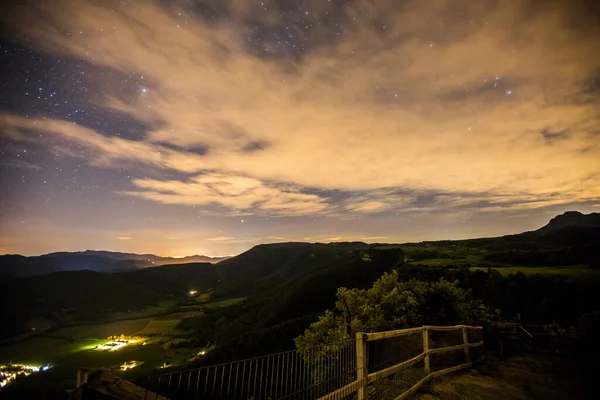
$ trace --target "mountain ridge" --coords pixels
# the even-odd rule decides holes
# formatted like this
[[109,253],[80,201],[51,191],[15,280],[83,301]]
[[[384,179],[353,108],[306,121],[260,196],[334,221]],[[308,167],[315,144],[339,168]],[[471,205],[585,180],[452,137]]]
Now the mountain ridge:
[[[38,256],[0,255],[0,277],[24,277],[44,275],[61,271],[86,270],[109,273],[126,272],[151,267],[196,263],[224,263],[221,273],[226,275],[237,274],[248,267],[248,260],[242,263],[241,270],[235,267],[238,262],[252,258],[264,248],[268,246],[270,256],[266,260],[262,254],[252,262],[263,268],[265,274],[282,274],[273,262],[277,257],[272,254],[279,252],[283,254],[300,251],[303,247],[311,247],[319,251],[326,249],[334,249],[338,251],[366,249],[371,245],[361,242],[336,242],[328,243],[287,242],[283,243],[260,244],[234,257],[212,257],[197,255],[180,258],[164,257],[148,254],[125,253],[102,250],[88,250],[77,252],[55,252]],[[469,243],[469,245],[489,247],[490,250],[502,250],[506,243],[513,245],[519,242],[521,247],[527,244],[538,247],[542,244],[549,248],[556,243],[568,244],[576,247],[589,246],[600,237],[600,213],[583,214],[577,211],[568,211],[552,218],[547,224],[536,230],[495,237],[467,239],[450,241],[424,241],[419,243]],[[297,270],[297,266],[289,265],[283,269]],[[595,251],[583,258],[595,257]],[[395,246],[401,244],[378,244]],[[307,258],[304,263],[311,263]]]
[[167,265],[172,265],[196,263],[218,263],[230,257],[187,256],[182,258],[164,257],[148,254],[140,254],[103,251],[87,250],[78,252],[58,252],[35,256],[25,256],[14,254],[0,255],[0,277],[27,277],[45,275],[56,272],[67,271],[88,270],[106,273],[113,273],[133,271],[146,268]]

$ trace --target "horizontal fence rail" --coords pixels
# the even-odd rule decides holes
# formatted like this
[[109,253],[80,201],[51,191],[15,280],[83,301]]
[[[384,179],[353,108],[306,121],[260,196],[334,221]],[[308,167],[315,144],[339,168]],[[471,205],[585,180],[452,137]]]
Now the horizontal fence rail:
[[212,366],[155,375],[148,378],[147,389],[153,396],[163,396],[170,399],[226,399],[239,400],[314,399],[324,400],[351,399],[363,400],[367,398],[405,399],[434,377],[467,368],[483,357],[482,326],[457,325],[453,326],[430,326],[374,333],[357,333],[355,340],[348,340],[312,348],[285,352]]

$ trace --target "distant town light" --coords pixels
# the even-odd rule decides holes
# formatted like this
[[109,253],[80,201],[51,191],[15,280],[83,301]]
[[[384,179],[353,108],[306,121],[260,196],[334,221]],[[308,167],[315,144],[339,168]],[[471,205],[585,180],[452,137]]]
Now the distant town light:
[[190,296],[192,296],[196,294],[197,292],[197,290],[190,290],[189,293]]
[[40,367],[36,366],[17,364],[10,364],[6,365],[0,365],[0,388],[5,386],[9,383],[15,380],[20,376],[24,376],[25,377],[33,373],[40,371]]
[[140,362],[133,360],[135,361],[125,362],[120,366],[120,369],[124,371],[135,368],[136,367],[140,365],[142,363],[138,363]]
[[146,339],[141,337],[131,337],[123,335],[118,336],[114,336],[108,337],[108,341],[99,345],[93,348],[96,350],[100,350],[115,351],[129,345],[140,344],[144,345]]

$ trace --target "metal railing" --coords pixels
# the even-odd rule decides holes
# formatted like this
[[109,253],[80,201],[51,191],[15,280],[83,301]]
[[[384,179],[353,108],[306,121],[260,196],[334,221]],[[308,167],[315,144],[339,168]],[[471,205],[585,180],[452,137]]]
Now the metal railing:
[[[294,350],[211,366],[150,376],[145,386],[156,396],[160,395],[173,399],[244,399],[296,399],[300,400],[318,398],[354,380],[356,375],[355,366],[355,340],[349,340],[324,346],[306,349],[301,352]],[[147,400],[154,397],[146,396]]]
[[163,396],[170,399],[240,399],[244,400],[307,399],[328,400],[350,398],[362,399],[375,398],[405,399],[425,383],[434,377],[469,367],[475,361],[483,357],[482,327],[459,325],[455,326],[430,326],[376,333],[358,333],[355,339],[302,350],[295,350],[212,366],[149,376],[146,386],[151,396]]

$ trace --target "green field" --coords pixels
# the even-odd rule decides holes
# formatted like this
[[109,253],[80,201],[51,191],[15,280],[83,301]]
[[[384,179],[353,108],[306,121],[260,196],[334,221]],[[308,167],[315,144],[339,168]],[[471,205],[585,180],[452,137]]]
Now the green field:
[[[519,272],[528,275],[538,274],[547,275],[561,275],[575,277],[584,277],[592,275],[600,275],[600,270],[591,269],[585,266],[554,267],[534,267],[513,266],[509,267],[495,267],[490,269],[496,270],[504,276],[519,273]],[[470,271],[487,271],[488,267],[471,267]]]
[[205,304],[203,307],[208,309],[213,308],[223,308],[232,306],[240,303],[245,300],[244,296],[239,298],[233,298],[216,301]]
[[[19,363],[37,365],[51,363],[64,367],[80,367],[117,369],[123,362],[134,360],[143,361],[142,370],[150,371],[166,362],[172,364],[182,363],[196,355],[200,348],[173,349],[168,345],[177,341],[186,334],[177,330],[176,326],[182,319],[202,315],[201,311],[195,310],[164,315],[159,317],[134,319],[91,325],[84,325],[64,328],[42,335],[0,346],[0,363]],[[122,334],[129,336],[140,336],[148,338],[147,345],[128,346],[116,351],[104,351],[92,350],[96,346],[105,342],[107,337]],[[208,304],[204,307],[224,307],[238,303],[242,299],[228,299]]]

